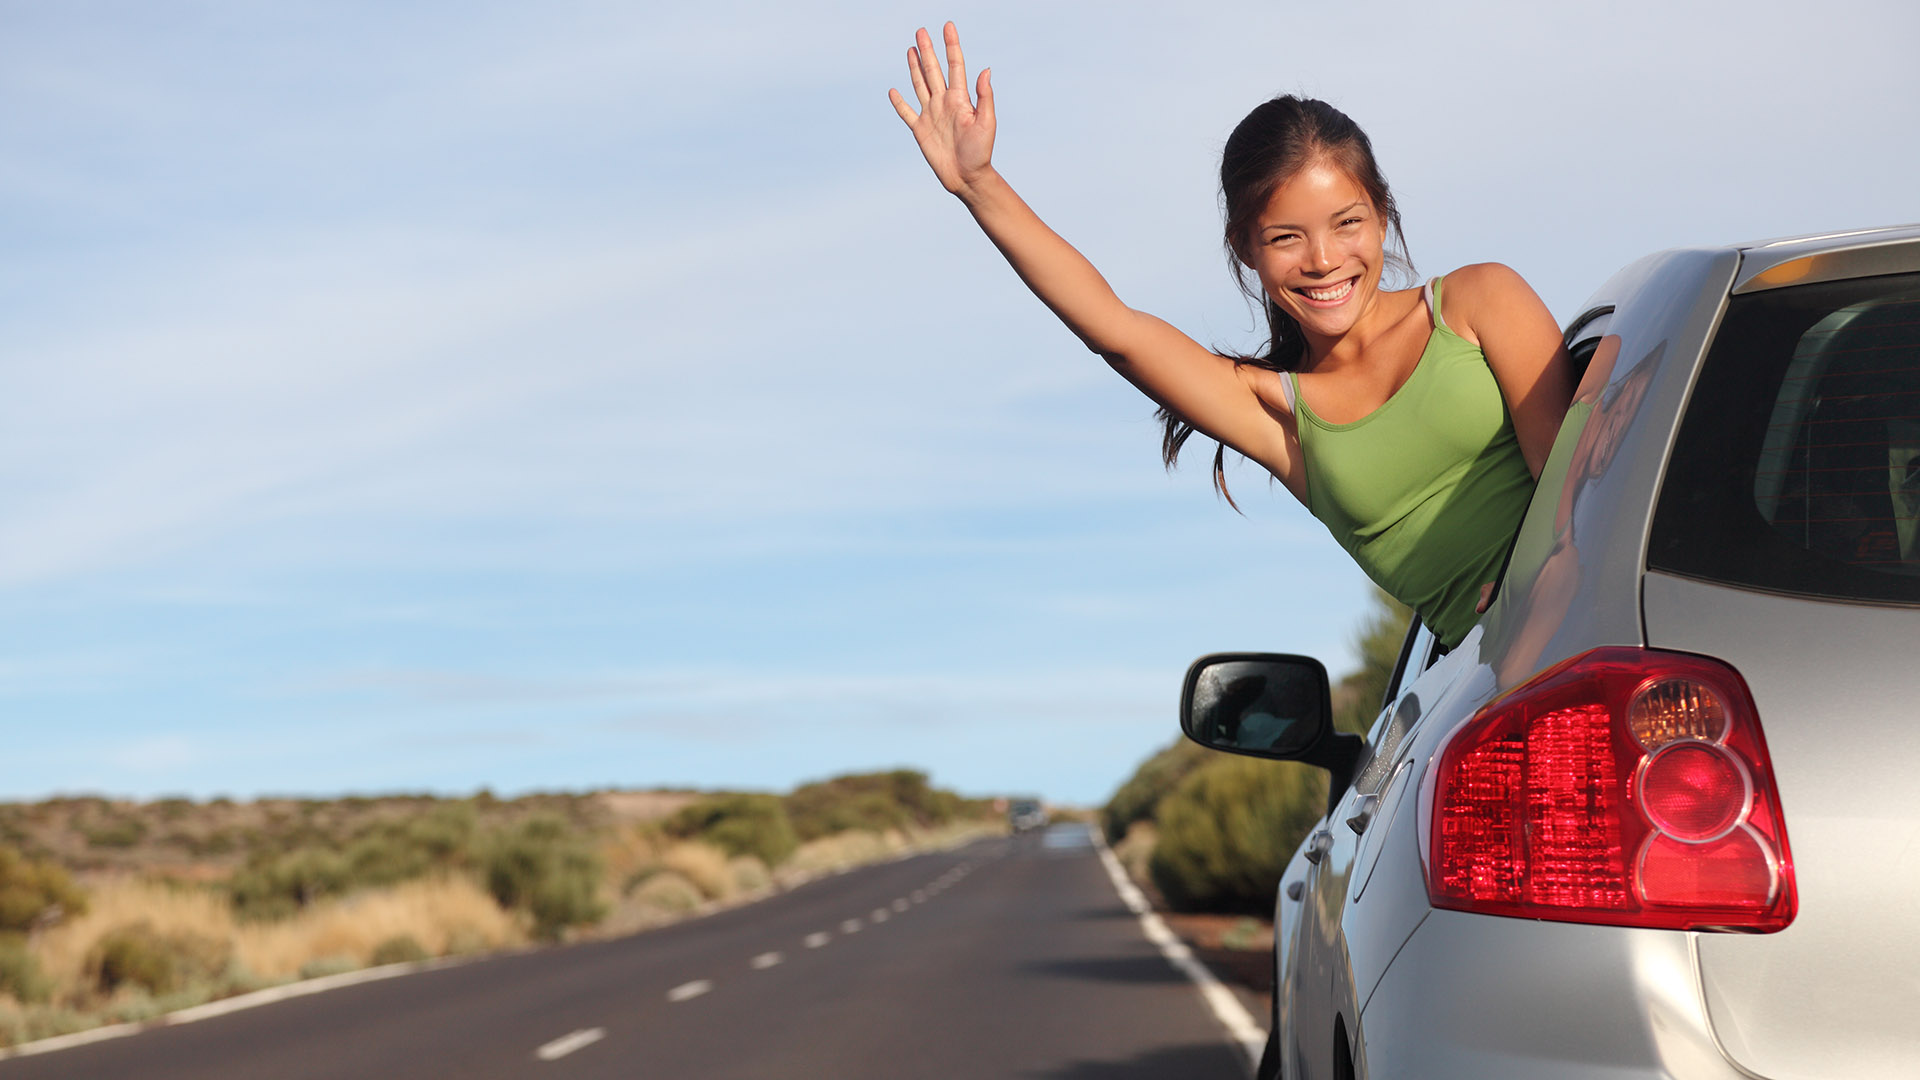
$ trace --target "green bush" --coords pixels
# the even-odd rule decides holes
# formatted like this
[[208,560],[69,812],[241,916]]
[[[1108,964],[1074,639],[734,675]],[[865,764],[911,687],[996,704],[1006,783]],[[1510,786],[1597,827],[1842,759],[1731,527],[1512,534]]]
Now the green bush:
[[1181,736],[1142,763],[1130,778],[1120,786],[1102,811],[1102,821],[1109,841],[1117,842],[1125,836],[1129,826],[1137,821],[1154,819],[1157,806],[1185,777],[1207,761],[1218,759],[1221,755]]
[[155,995],[171,993],[193,982],[224,977],[232,963],[232,943],[188,931],[161,933],[145,920],[115,927],[96,942],[84,962],[90,981],[101,991],[110,993],[123,986],[138,986]]
[[308,849],[277,856],[258,857],[230,877],[228,887],[235,914],[254,919],[283,918],[316,901],[345,893],[355,881],[346,858],[330,850]]
[[90,828],[83,829],[83,833],[89,845],[96,848],[119,849],[129,849],[139,844],[146,834],[147,830],[144,821],[131,817],[112,817]]
[[402,933],[386,939],[376,945],[371,956],[371,963],[375,966],[420,961],[429,958],[429,954],[419,941],[410,934]]
[[946,823],[968,812],[983,812],[981,806],[964,800],[954,793],[933,787],[926,774],[915,770],[894,770],[886,772],[848,775],[801,786],[784,800],[797,837],[804,841],[855,829],[879,832],[913,826],[930,827]]
[[599,857],[557,817],[543,815],[530,818],[495,836],[487,846],[482,872],[487,889],[503,907],[527,912],[533,919],[536,935],[558,939],[568,926],[594,923],[606,913],[598,892],[603,869]]
[[1375,586],[1372,595],[1372,607],[1352,641],[1361,661],[1361,668],[1345,675],[1333,689],[1332,702],[1335,725],[1339,730],[1365,735],[1378,715],[1411,619],[1411,610]]
[[664,822],[664,831],[677,838],[702,840],[733,856],[752,856],[771,866],[783,862],[798,847],[798,840],[781,799],[777,796],[753,794],[736,794],[710,797],[683,808]]
[[1263,913],[1271,909],[1275,887],[1297,844],[1325,811],[1326,773],[1306,765],[1224,755],[1193,771],[1158,805],[1158,839],[1148,866],[1152,880],[1175,909]]
[[45,1002],[51,994],[52,982],[43,972],[35,959],[27,949],[24,937],[16,934],[0,934],[0,994],[10,995],[18,1001],[30,1004]]
[[0,932],[27,932],[37,924],[84,913],[86,909],[85,894],[59,866],[50,861],[28,859],[12,847],[0,846]]

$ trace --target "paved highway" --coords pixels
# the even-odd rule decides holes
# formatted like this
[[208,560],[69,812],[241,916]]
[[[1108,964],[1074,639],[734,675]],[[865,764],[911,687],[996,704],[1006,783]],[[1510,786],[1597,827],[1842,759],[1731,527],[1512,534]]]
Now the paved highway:
[[1083,829],[1065,827],[870,867],[815,882],[759,903],[624,939],[534,951],[371,982],[69,1049],[0,1061],[0,1080],[60,1077],[64,1080],[329,1080],[333,1078],[493,1078],[730,1080],[997,1077],[1084,1080],[1243,1078],[1247,1065],[1192,985],[1147,942],[1137,919],[1122,905]]

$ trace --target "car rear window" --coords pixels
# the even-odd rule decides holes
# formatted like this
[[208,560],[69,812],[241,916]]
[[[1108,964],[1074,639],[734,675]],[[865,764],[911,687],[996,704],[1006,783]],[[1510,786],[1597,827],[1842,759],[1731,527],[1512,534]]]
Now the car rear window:
[[1700,578],[1785,592],[1866,601],[1920,603],[1920,297],[1920,274],[1899,274],[1771,290],[1733,298],[1694,388],[1662,486],[1651,535],[1649,566]]

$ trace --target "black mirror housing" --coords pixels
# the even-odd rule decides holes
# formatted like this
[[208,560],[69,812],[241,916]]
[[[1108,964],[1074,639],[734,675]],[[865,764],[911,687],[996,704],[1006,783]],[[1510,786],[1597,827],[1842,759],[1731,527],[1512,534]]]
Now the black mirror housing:
[[1323,665],[1313,657],[1265,653],[1221,653],[1201,657],[1188,668],[1181,695],[1181,724],[1186,736],[1212,749],[1280,760],[1298,760],[1332,729],[1329,679]]
[[1330,681],[1323,665],[1311,656],[1265,653],[1219,653],[1201,657],[1191,665],[1184,680],[1181,698],[1181,725],[1186,736],[1209,748],[1238,754],[1306,763],[1330,771],[1330,806],[1350,784],[1366,745],[1360,737],[1333,730]]

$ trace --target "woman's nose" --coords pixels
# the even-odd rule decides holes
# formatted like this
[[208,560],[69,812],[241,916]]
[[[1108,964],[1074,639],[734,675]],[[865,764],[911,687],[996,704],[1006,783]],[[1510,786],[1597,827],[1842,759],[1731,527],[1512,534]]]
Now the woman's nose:
[[1311,272],[1322,273],[1329,271],[1337,266],[1339,261],[1324,238],[1310,240],[1304,268]]

